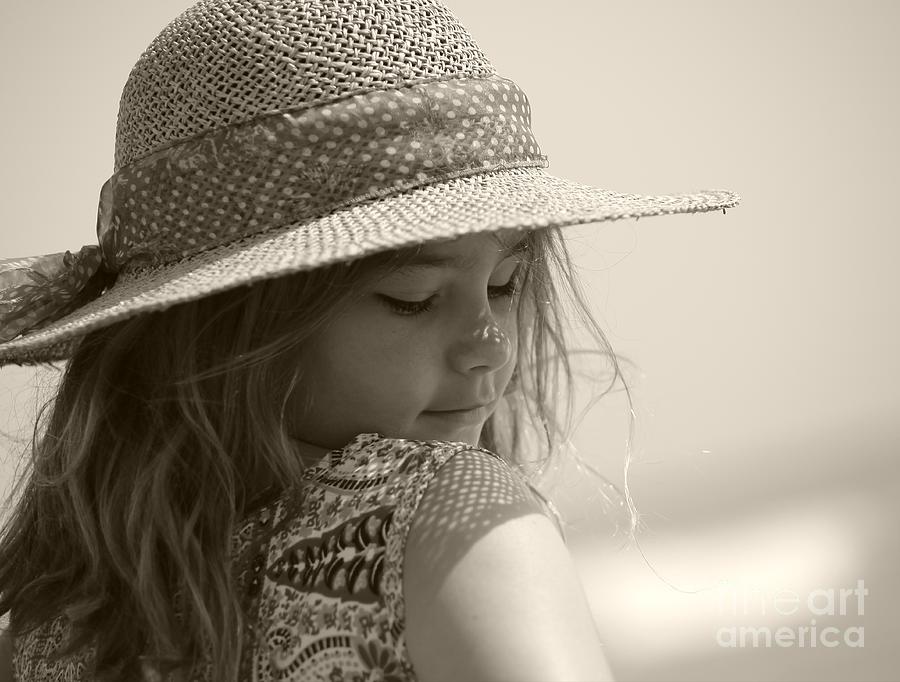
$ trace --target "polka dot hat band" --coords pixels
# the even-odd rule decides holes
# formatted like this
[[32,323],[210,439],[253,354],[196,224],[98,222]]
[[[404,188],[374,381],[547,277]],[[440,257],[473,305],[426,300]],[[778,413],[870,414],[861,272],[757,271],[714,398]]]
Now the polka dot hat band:
[[547,174],[548,163],[531,131],[531,109],[525,93],[512,81],[500,76],[453,14],[435,0],[279,0],[204,0],[178,17],[153,41],[132,70],[122,96],[116,130],[116,173],[102,186],[97,225],[98,243],[72,252],[0,261],[0,364],[45,362],[67,358],[84,334],[120,320],[265,279],[400,247],[501,228],[531,229],[664,214],[710,211],[737,206],[740,197],[724,189],[658,197],[624,194],[579,184]]

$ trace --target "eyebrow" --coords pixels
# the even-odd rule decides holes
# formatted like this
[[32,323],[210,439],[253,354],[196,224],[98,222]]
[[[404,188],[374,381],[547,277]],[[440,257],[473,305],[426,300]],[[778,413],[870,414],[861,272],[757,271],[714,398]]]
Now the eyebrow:
[[[458,255],[447,255],[428,253],[415,253],[412,249],[409,256],[403,259],[402,263],[396,270],[403,271],[437,267],[450,268],[463,270],[470,269],[474,266],[475,258]],[[502,260],[526,252],[529,247],[528,235],[526,234],[512,245],[503,245],[499,238],[493,235],[495,239],[501,247]]]

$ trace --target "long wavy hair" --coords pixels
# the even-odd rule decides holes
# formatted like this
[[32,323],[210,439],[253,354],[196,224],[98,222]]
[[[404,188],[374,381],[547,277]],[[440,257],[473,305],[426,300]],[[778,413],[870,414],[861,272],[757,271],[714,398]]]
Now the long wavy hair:
[[[71,627],[71,636],[54,658],[62,658],[93,645],[96,679],[141,679],[146,662],[180,679],[205,660],[216,680],[236,680],[244,621],[229,564],[232,534],[239,519],[301,478],[303,468],[285,425],[287,401],[301,382],[286,361],[372,278],[402,262],[395,251],[273,279],[113,324],[84,336],[67,365],[53,399],[45,405],[35,425],[28,462],[9,497],[17,499],[0,535],[0,614],[12,613],[10,634],[18,638],[64,615]],[[520,286],[517,371],[502,405],[486,424],[479,444],[517,463],[551,459],[565,433],[573,405],[570,351],[565,334],[566,310],[573,311],[597,341],[596,351],[611,360],[610,388],[620,375],[618,359],[584,301],[563,238],[556,227],[528,232],[530,263]]]

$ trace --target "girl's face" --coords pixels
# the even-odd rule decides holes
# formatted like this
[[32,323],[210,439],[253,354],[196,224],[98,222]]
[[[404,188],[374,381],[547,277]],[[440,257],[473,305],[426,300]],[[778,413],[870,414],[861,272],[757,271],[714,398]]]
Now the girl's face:
[[426,245],[413,261],[365,286],[361,296],[312,337],[300,356],[300,383],[290,402],[289,426],[293,437],[310,444],[329,449],[340,448],[360,433],[377,432],[387,437],[460,441],[477,444],[482,429],[506,389],[515,366],[517,347],[517,285],[523,275],[525,235],[513,229],[494,233],[467,235],[452,241]]

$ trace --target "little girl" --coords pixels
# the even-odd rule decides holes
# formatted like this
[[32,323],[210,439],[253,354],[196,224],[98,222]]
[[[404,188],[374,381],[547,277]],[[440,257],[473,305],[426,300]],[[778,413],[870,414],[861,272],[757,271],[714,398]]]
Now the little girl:
[[[556,452],[570,387],[563,305],[569,303],[592,323],[575,282],[559,227],[631,217],[725,209],[739,200],[728,191],[648,198],[593,188],[551,176],[531,129],[526,94],[497,72],[454,15],[435,0],[202,0],[168,25],[141,56],[125,85],[119,112],[114,173],[101,191],[97,243],[72,252],[0,262],[0,364],[68,361],[57,394],[35,431],[29,467],[0,540],[0,615],[10,613],[3,667],[9,680],[610,680],[602,648],[554,513],[521,469]],[[602,333],[593,323],[601,348],[616,362]]]

